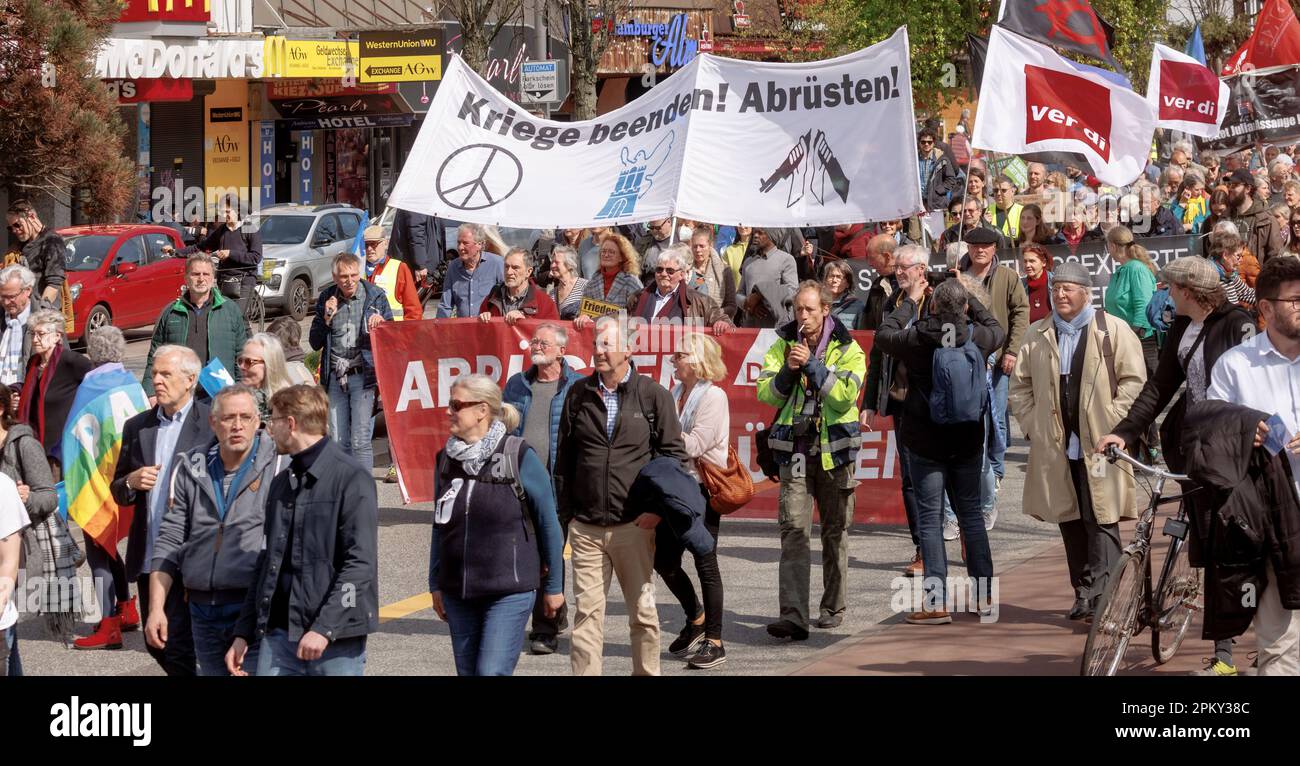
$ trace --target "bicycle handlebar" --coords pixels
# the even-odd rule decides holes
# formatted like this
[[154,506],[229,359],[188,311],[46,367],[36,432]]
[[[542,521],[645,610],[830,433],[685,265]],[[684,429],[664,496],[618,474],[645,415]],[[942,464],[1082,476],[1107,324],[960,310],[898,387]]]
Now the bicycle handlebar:
[[1176,481],[1190,481],[1189,476],[1166,472],[1145,464],[1126,453],[1117,449],[1116,445],[1109,445],[1104,453],[1109,463],[1114,463],[1118,460],[1127,463],[1144,472],[1164,479]]

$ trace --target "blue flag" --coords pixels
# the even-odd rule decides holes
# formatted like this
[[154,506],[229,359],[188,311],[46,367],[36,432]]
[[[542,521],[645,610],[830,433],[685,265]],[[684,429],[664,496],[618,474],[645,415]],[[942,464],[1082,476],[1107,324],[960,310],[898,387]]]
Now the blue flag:
[[199,375],[199,383],[210,396],[215,396],[220,390],[235,383],[230,374],[220,359],[214,358],[201,371]]
[[1201,31],[1198,24],[1195,28],[1185,47],[1184,53],[1189,56],[1195,59],[1203,65],[1206,65],[1206,59]]
[[351,252],[360,258],[365,259],[365,252],[364,231],[369,225],[369,221],[368,212],[363,211],[363,215],[352,245]]

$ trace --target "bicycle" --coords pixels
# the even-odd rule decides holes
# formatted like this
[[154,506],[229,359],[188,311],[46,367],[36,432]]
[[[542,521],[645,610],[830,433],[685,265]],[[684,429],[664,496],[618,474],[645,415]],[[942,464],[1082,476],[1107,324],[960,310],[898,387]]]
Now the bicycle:
[[[1181,494],[1165,497],[1163,492],[1166,481],[1187,482],[1188,476],[1165,472],[1141,462],[1112,446],[1105,452],[1109,463],[1123,462],[1144,473],[1156,477],[1155,488],[1150,490],[1151,499],[1138,521],[1135,535],[1110,573],[1106,589],[1099,601],[1082,657],[1080,674],[1084,676],[1112,676],[1116,674],[1131,640],[1145,628],[1151,628],[1152,653],[1156,664],[1165,664],[1176,654],[1190,626],[1195,611],[1201,609],[1202,584],[1200,571],[1191,568],[1186,551],[1188,525],[1185,498],[1200,489],[1195,487]],[[1165,521],[1162,533],[1172,539],[1159,578],[1153,589],[1150,553],[1157,509],[1163,501],[1178,501],[1177,513]]]
[[[225,274],[218,278],[219,288],[226,297],[236,301],[244,300],[244,317],[249,326],[250,333],[265,331],[266,321],[266,310],[264,294],[267,277],[264,267],[260,266],[227,270]],[[253,288],[247,296],[243,296],[243,276],[251,275],[254,279]],[[214,269],[220,262],[214,258]]]

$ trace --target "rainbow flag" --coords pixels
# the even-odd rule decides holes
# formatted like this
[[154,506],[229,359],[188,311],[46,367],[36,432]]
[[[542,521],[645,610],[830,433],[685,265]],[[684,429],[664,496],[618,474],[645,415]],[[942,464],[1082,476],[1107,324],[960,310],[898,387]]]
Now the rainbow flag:
[[116,553],[117,544],[129,531],[133,506],[119,507],[110,494],[110,486],[122,444],[122,433],[127,420],[148,408],[146,397],[139,381],[118,363],[99,367],[86,376],[79,387],[62,437],[61,454],[69,517],[106,550]]

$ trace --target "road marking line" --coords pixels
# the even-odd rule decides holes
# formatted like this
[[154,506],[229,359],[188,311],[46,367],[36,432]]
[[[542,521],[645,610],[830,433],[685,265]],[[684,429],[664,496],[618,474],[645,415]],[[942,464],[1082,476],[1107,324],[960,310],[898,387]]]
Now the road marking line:
[[381,608],[379,614],[380,623],[405,617],[432,607],[432,601],[431,594],[427,592],[388,605]]

